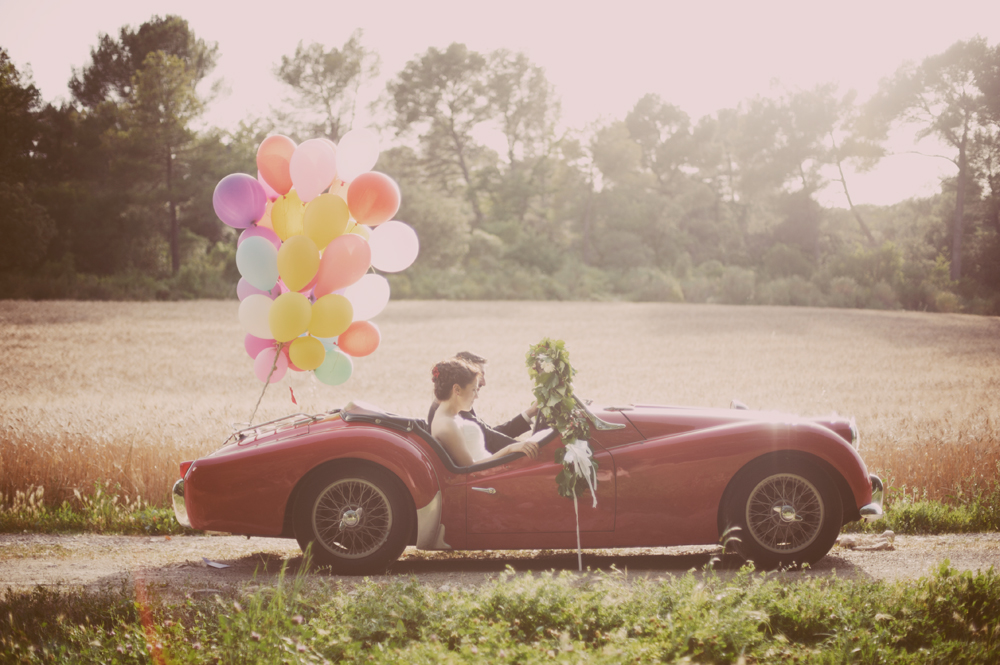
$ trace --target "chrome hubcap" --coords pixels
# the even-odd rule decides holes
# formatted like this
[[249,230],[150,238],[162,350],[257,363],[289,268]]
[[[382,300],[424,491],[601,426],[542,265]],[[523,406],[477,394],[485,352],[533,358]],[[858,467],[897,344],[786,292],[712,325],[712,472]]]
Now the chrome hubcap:
[[340,525],[341,529],[354,528],[358,526],[361,522],[362,509],[358,508],[357,510],[345,510],[342,515]]
[[776,474],[761,481],[752,491],[746,506],[746,521],[751,537],[767,550],[778,553],[798,552],[807,547],[818,537],[824,520],[825,510],[821,495],[815,486],[803,477],[795,474]]
[[327,487],[317,498],[313,512],[313,526],[320,543],[328,550],[339,557],[353,559],[365,557],[377,551],[387,540],[392,526],[393,517],[388,498],[379,487],[366,480],[354,478],[340,480]]

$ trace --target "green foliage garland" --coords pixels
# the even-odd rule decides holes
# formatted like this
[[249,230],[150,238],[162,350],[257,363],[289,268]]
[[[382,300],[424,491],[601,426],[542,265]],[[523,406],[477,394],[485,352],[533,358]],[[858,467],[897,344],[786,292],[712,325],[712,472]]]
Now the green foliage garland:
[[[572,380],[575,371],[572,367],[563,341],[543,338],[540,342],[530,347],[526,359],[529,375],[536,382],[533,392],[539,411],[538,418],[560,433],[564,445],[578,440],[586,441],[590,434],[590,423],[585,413],[579,407],[573,393]],[[577,475],[571,465],[565,461],[566,450],[565,445],[555,454],[555,460],[564,466],[556,478],[559,494],[567,498],[581,495],[588,490],[586,479]],[[593,459],[595,473],[591,480],[595,488],[597,481],[596,476],[597,460]]]

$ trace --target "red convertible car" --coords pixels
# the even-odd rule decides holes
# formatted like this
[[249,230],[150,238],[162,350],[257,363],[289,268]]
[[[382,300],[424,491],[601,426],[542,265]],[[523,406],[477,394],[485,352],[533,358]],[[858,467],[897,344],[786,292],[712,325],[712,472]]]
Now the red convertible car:
[[[343,409],[315,415],[298,414],[234,433],[221,449],[201,459],[184,462],[172,495],[178,522],[196,529],[255,536],[295,538],[320,563],[346,575],[380,572],[397,559],[407,545],[429,550],[575,549],[577,542],[573,501],[558,496],[555,478],[561,467],[554,459],[558,441],[541,446],[537,460],[518,453],[468,467],[457,467],[423,421],[388,413],[370,405],[354,402]],[[725,533],[737,554],[763,568],[817,562],[829,552],[844,522],[881,518],[883,485],[858,455],[858,436],[853,421],[839,417],[811,418],[748,409],[737,402],[730,410],[639,405],[597,407],[581,403],[592,423],[590,445],[599,464],[596,508],[589,494],[578,500],[581,546],[588,549],[717,544]]]

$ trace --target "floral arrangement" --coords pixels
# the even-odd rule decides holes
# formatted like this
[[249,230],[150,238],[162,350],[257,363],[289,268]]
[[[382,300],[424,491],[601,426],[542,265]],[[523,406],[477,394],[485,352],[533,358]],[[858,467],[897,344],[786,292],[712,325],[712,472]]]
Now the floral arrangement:
[[538,418],[561,435],[564,446],[556,452],[555,460],[564,466],[556,478],[559,494],[564,497],[575,498],[590,488],[596,504],[597,461],[593,459],[587,440],[590,434],[590,422],[574,397],[572,385],[573,370],[563,341],[544,338],[538,343],[530,347],[526,359],[529,375],[535,382],[533,392],[539,411]]

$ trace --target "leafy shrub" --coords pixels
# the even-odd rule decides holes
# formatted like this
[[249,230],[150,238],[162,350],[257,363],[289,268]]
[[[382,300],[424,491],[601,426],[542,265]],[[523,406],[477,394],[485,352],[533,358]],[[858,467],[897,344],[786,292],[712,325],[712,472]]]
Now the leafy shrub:
[[821,306],[824,302],[823,294],[815,284],[799,276],[795,276],[773,280],[758,286],[754,301],[759,304],[786,306]]
[[700,275],[696,275],[683,281],[681,286],[685,301],[693,303],[705,303],[714,300],[719,288],[718,281],[709,277]]
[[719,295],[720,302],[730,304],[748,304],[753,300],[756,280],[755,274],[752,270],[731,266],[725,269],[721,277]]
[[833,307],[848,308],[855,308],[861,306],[862,300],[862,296],[861,289],[858,284],[852,277],[835,277],[831,282],[830,287],[830,292],[828,298],[828,304]]
[[656,268],[641,267],[625,272],[618,281],[616,285],[616,291],[622,294],[629,300],[638,301],[683,302],[684,294],[680,285],[674,277]]

